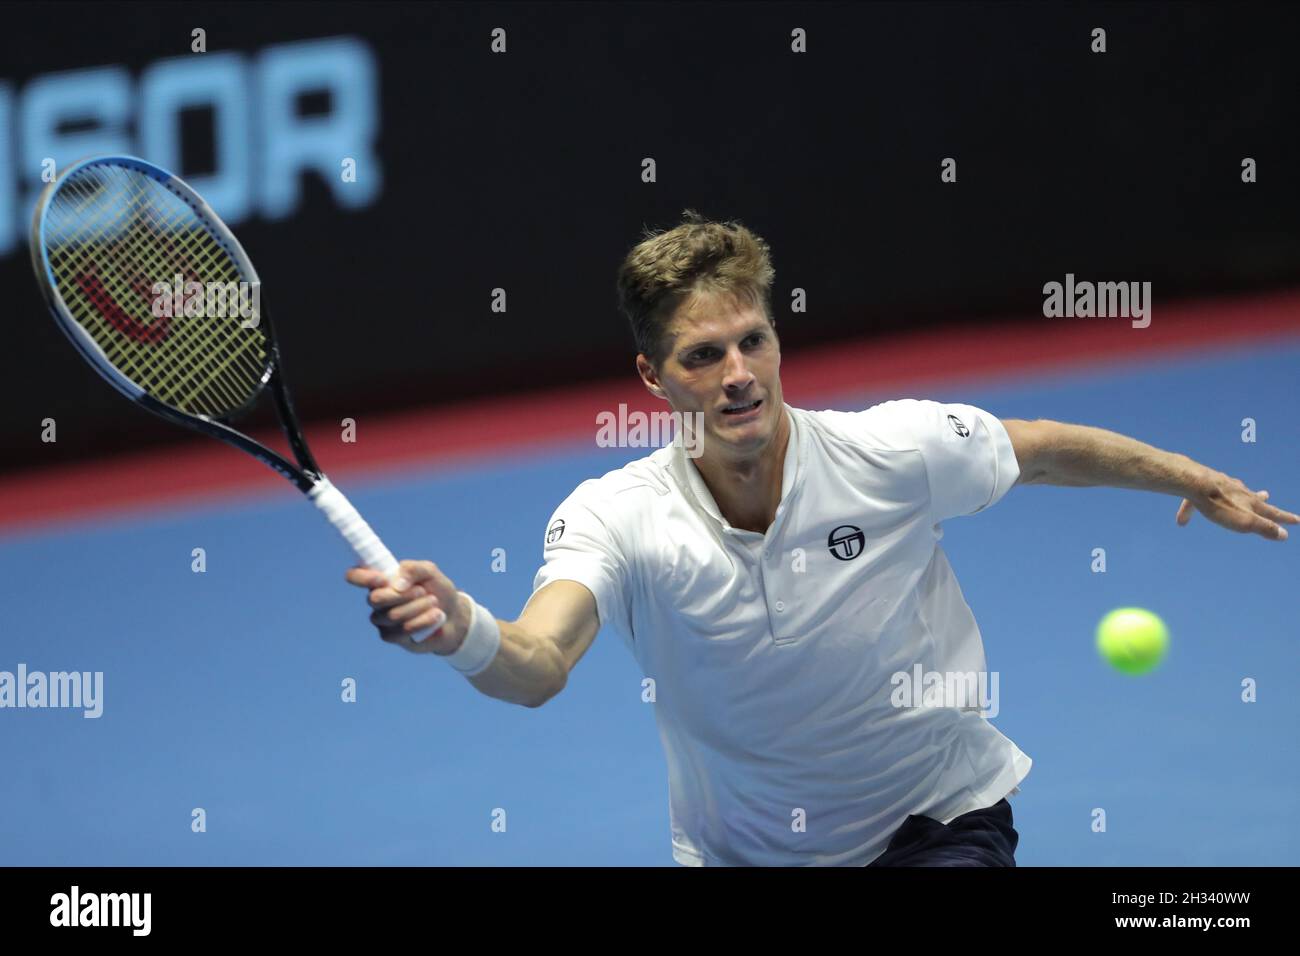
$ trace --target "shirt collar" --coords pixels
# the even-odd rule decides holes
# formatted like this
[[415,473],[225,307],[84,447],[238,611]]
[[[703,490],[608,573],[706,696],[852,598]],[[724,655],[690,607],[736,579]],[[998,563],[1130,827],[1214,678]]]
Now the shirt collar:
[[[723,516],[697,467],[686,455],[684,448],[674,448],[674,464],[680,479],[700,506],[726,529],[731,527]],[[782,403],[789,425],[789,432],[783,465],[781,498],[778,507],[778,512],[794,490],[802,469],[803,448],[799,436],[799,429],[793,409],[788,404]]]

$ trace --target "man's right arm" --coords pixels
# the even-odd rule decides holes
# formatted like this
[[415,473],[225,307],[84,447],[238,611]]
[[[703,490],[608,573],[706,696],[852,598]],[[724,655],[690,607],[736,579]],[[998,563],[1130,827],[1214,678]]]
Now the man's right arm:
[[532,596],[516,622],[498,621],[501,637],[500,648],[491,665],[477,675],[467,678],[479,691],[489,696],[531,707],[539,707],[566,687],[569,673],[593,642],[599,628],[596,600],[584,585],[568,580],[556,580],[544,586]]
[[[583,585],[568,579],[554,580],[534,593],[516,622],[497,620],[501,645],[487,668],[467,678],[484,695],[536,708],[560,692],[567,683],[568,674],[593,641],[599,629],[597,605],[592,593]],[[469,630],[474,605],[432,562],[407,560],[400,563],[400,591],[379,572],[358,567],[348,570],[347,581],[370,591],[371,619],[385,641],[396,643],[413,652],[448,656],[458,651]],[[408,635],[433,626],[441,629],[421,643],[414,643]]]

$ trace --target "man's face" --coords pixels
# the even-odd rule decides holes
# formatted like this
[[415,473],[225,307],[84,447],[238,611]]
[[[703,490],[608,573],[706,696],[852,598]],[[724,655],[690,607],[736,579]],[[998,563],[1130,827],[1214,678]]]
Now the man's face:
[[666,356],[656,374],[644,355],[638,356],[638,367],[646,384],[659,387],[675,412],[703,414],[703,454],[709,457],[742,458],[758,454],[773,441],[781,421],[783,402],[779,376],[780,352],[776,334],[760,307],[729,299],[703,298],[681,305],[668,326]]

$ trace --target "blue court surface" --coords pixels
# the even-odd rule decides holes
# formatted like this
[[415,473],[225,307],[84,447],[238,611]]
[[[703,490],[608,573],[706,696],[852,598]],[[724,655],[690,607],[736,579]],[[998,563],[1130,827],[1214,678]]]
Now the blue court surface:
[[[617,634],[602,632],[560,696],[535,711],[483,697],[441,661],[383,645],[368,624],[363,594],[342,582],[351,554],[315,511],[288,488],[238,502],[92,523],[0,539],[0,569],[6,596],[0,670],[104,672],[103,717],[56,709],[0,710],[0,865],[675,865],[670,857],[666,771],[651,708],[641,700],[641,674]],[[1197,515],[1186,529],[1175,526],[1176,499],[1129,490],[1017,487],[987,513],[947,522],[944,545],[983,632],[989,667],[1000,674],[1000,712],[993,722],[1035,761],[1013,805],[1021,865],[1300,865],[1300,630],[1296,623],[1300,533],[1284,544],[1233,534]],[[1003,418],[1047,418],[1107,427],[1191,456],[1270,492],[1276,505],[1300,511],[1300,341],[1290,338],[1139,365],[1118,365],[898,393],[841,395],[832,407],[854,410],[896,396],[976,403]],[[548,516],[574,486],[646,451],[597,449],[592,443],[556,447],[545,457],[500,456],[457,467],[339,483],[399,556],[431,558],[500,617],[514,618],[530,592]],[[1093,629],[1105,611],[1130,604],[1152,608],[1168,621],[1173,641],[1165,666],[1146,677],[1127,677],[1105,667],[1094,650]],[[192,550],[205,549],[207,571],[192,572]],[[1257,441],[1242,442],[1244,418],[1256,420]],[[1096,548],[1106,549],[1106,573],[1091,571]],[[347,678],[356,680],[356,703],[341,700]],[[494,549],[505,549],[506,571],[493,573]],[[206,832],[191,830],[194,809],[206,814]],[[1257,701],[1243,702],[1243,681],[1257,684]],[[1106,832],[1091,828],[1097,807],[1105,811]]]

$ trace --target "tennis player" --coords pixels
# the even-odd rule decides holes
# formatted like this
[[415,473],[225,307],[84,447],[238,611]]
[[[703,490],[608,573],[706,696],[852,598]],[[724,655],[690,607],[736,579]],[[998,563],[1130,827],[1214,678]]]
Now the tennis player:
[[[618,290],[636,340],[636,367],[647,390],[703,430],[697,458],[680,442],[578,486],[551,516],[532,596],[516,621],[499,620],[427,561],[405,561],[392,582],[376,571],[351,569],[346,579],[370,591],[371,619],[383,638],[413,651],[441,654],[483,694],[535,708],[559,693],[602,625],[620,633],[654,687],[654,708],[669,768],[672,856],[684,865],[850,865],[1013,866],[1017,837],[1008,800],[1029,771],[1032,761],[971,702],[898,695],[899,675],[984,673],[982,637],[940,545],[942,521],[988,509],[1017,484],[1108,485],[1179,495],[1176,522],[1185,525],[1196,510],[1229,529],[1281,540],[1300,518],[1267,503],[1268,494],[1182,456],[1101,429],[1047,421],[1002,421],[976,406],[893,400],[859,412],[807,411],[784,404],[770,294],[774,273],[767,244],[740,224],[709,222],[689,211],[676,229],[643,237],[619,269]],[[419,645],[406,635],[433,625],[442,630]]]

